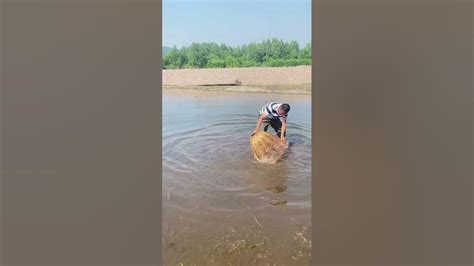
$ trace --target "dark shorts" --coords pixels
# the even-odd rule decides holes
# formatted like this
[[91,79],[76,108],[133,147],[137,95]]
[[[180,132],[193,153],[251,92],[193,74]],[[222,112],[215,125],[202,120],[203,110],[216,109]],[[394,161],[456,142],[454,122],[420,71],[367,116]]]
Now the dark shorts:
[[[269,126],[271,126],[275,132],[276,132],[278,137],[281,137],[281,133],[282,123],[279,118],[271,119],[267,117],[266,117],[263,122],[264,129],[262,129],[266,132],[267,131]],[[284,134],[285,138],[286,136],[286,131]]]

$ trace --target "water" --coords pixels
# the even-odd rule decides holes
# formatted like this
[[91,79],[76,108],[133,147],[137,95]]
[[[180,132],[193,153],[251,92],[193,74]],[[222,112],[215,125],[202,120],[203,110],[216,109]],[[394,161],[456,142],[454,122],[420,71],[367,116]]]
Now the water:
[[[164,93],[163,99],[163,252],[165,265],[175,265],[181,262],[185,265],[194,265],[260,264],[265,263],[309,265],[311,258],[311,97],[301,95],[201,92],[171,90]],[[288,117],[287,140],[291,145],[284,160],[277,164],[262,164],[253,159],[249,141],[250,135],[255,127],[259,110],[264,103],[269,101],[288,102],[292,107]],[[269,204],[283,201],[288,203],[276,206]]]

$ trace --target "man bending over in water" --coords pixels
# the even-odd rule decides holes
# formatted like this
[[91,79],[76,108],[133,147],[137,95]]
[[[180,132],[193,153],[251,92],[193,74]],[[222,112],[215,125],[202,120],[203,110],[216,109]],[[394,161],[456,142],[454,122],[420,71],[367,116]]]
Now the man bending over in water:
[[287,124],[286,120],[288,113],[290,110],[290,105],[285,103],[279,103],[271,102],[264,105],[259,112],[259,116],[256,127],[252,134],[253,135],[259,131],[262,124],[264,124],[264,131],[267,131],[270,125],[285,144],[286,144],[286,132]]

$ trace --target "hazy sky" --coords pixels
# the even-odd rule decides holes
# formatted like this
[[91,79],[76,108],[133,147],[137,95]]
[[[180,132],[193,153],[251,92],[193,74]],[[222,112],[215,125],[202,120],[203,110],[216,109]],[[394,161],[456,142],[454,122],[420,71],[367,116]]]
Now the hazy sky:
[[245,44],[252,42],[259,42],[265,39],[275,37],[287,41],[296,40],[302,47],[311,41],[311,0],[163,0],[163,46],[171,46],[176,45],[177,47],[186,46],[194,42],[215,42],[233,46]]

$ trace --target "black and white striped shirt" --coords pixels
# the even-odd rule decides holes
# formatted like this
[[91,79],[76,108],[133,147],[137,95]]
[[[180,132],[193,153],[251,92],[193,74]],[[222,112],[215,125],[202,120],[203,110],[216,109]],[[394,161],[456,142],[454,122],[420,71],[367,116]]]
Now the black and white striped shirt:
[[271,102],[269,103],[264,105],[261,109],[259,113],[261,116],[264,112],[267,116],[267,118],[274,119],[281,118],[279,117],[286,118],[287,116],[287,114],[283,115],[278,114],[278,108],[283,104],[279,103]]

